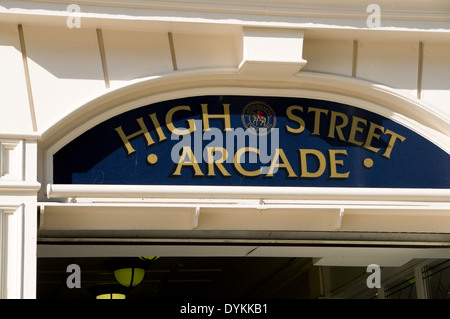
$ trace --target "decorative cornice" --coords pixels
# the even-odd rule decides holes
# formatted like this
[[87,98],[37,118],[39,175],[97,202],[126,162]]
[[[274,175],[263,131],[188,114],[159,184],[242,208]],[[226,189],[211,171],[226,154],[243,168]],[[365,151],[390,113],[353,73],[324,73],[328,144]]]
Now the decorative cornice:
[[[80,6],[99,7],[108,7],[132,9],[140,9],[164,11],[182,11],[204,13],[215,13],[270,16],[298,17],[321,18],[350,19],[366,19],[368,15],[366,9],[367,5],[361,1],[349,0],[339,1],[338,5],[333,1],[263,1],[249,0],[235,1],[201,0],[181,1],[177,0],[167,1],[137,0],[79,0],[75,2]],[[380,7],[387,8],[382,12],[386,20],[405,20],[428,21],[450,21],[450,9],[445,0],[431,4],[420,1],[410,1],[406,3],[402,1],[382,1],[376,1]],[[18,0],[13,2],[35,2],[45,4],[70,4],[74,1],[56,0],[30,0],[26,1]]]
[[[84,23],[91,26],[113,24],[118,21],[130,23],[136,23],[144,21],[162,23],[176,23],[181,22],[247,26],[268,26],[291,27],[305,29],[323,28],[368,30],[367,20],[371,13],[368,9],[367,4],[356,0],[342,0],[337,6],[336,1],[321,0],[320,2],[309,0],[298,1],[288,0],[281,1],[269,0],[264,1],[248,0],[239,1],[199,0],[181,1],[177,0],[167,1],[133,0],[79,0],[75,3],[81,7],[80,17],[84,19]],[[380,0],[376,2],[381,11],[381,26],[376,30],[408,30],[429,32],[433,30],[437,32],[449,31],[450,15],[450,8],[445,0],[435,1],[431,4],[423,1],[394,1]],[[29,17],[50,19],[65,19],[68,15],[67,6],[74,2],[66,0],[49,0],[45,1],[35,0],[22,1],[20,0],[12,1],[0,0],[0,14],[20,15],[24,18]]]

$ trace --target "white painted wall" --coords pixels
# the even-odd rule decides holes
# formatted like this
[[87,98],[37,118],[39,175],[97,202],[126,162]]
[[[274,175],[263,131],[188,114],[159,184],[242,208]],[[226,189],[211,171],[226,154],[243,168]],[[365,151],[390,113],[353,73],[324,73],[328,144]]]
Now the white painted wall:
[[306,37],[304,41],[304,46],[303,53],[304,59],[308,61],[302,70],[307,71],[334,74],[348,77],[352,75],[353,55],[353,39],[339,39],[339,40],[331,38],[327,39],[308,38],[308,33],[306,33]]
[[17,25],[0,23],[0,93],[1,101],[0,132],[10,132],[19,133],[32,132],[33,130],[30,113],[25,76],[25,72],[23,67],[21,50],[18,29]]
[[418,43],[400,41],[376,41],[364,40],[358,42],[358,50],[356,70],[356,77],[376,83],[385,85],[395,89],[404,94],[409,94],[413,96],[417,96],[418,53]]
[[41,131],[54,124],[56,119],[63,117],[91,99],[105,90],[105,85],[96,30],[92,29],[70,29],[65,26],[58,27],[38,26],[30,26],[24,25],[24,32],[25,42],[29,64],[30,76],[37,122],[38,130]]
[[[423,77],[419,80],[419,41],[413,38],[381,40],[369,37],[357,40],[355,52],[354,47],[355,37],[315,37],[306,31],[303,46],[303,57],[307,62],[302,70],[349,77],[353,74],[359,79],[394,88],[398,93],[417,97],[419,87],[421,99],[443,113],[450,116],[450,107],[447,102],[449,92],[450,63],[448,57],[450,50],[449,42],[426,40],[423,47]],[[32,99],[35,111],[38,132],[44,131],[92,99],[108,92],[96,28],[69,29],[65,26],[24,25],[24,36],[30,76]],[[173,42],[172,53],[169,43],[168,32],[108,29],[102,29],[105,52],[104,61],[111,90],[149,76],[163,76],[174,72],[224,68],[237,69],[242,60],[242,35],[233,28],[230,34],[190,33],[172,33]],[[9,109],[0,119],[1,132],[32,132],[32,121],[18,32],[16,24],[2,24],[0,30],[2,64],[6,69],[0,75],[3,105]]]
[[[0,176],[1,256],[0,277],[2,298],[34,298],[35,292],[37,193],[45,172],[45,153],[38,159],[39,138],[50,128],[57,126],[69,115],[83,112],[89,102],[121,87],[150,77],[167,78],[177,73],[193,74],[201,70],[225,70],[238,73],[240,64],[245,57],[244,28],[267,28],[267,46],[257,46],[266,62],[272,62],[271,75],[276,73],[279,86],[293,78],[292,67],[282,69],[280,62],[294,62],[294,67],[300,69],[304,58],[307,62],[301,72],[325,73],[345,77],[352,77],[391,88],[395,93],[408,95],[414,99],[418,96],[436,112],[442,114],[442,120],[450,122],[450,48],[448,21],[450,9],[446,0],[434,0],[432,6],[421,1],[381,1],[384,17],[381,30],[367,30],[365,20],[367,16],[366,7],[372,1],[342,1],[338,7],[334,1],[264,1],[265,7],[259,1],[247,0],[239,4],[220,1],[171,1],[166,3],[149,1],[128,1],[125,7],[114,7],[115,1],[90,1],[91,6],[85,6],[81,29],[69,29],[66,25],[66,1],[43,2],[39,1],[0,1]],[[449,213],[445,212],[430,222],[426,211],[404,223],[407,213],[394,216],[391,230],[418,231],[426,220],[427,228],[421,231],[445,232]],[[361,223],[361,214],[349,214],[342,226],[344,230],[369,230],[384,225],[384,217],[375,212]],[[238,227],[233,216],[206,210],[200,227]],[[293,226],[271,216],[252,213],[241,217],[249,224],[259,217],[259,224],[253,224],[254,229],[275,226],[282,230]],[[309,221],[304,230],[331,229],[330,220],[326,221],[293,215],[286,219],[292,222]],[[50,209],[46,227],[60,227],[66,221]],[[291,34],[300,31],[304,38],[271,38],[269,34]],[[18,26],[22,23],[26,58],[24,64]],[[189,212],[175,227],[186,229],[191,222]],[[159,224],[170,229],[174,225],[159,215]],[[423,61],[419,57],[419,41],[423,43]],[[158,216],[145,216],[149,226]],[[117,212],[113,221],[116,228],[121,214]],[[228,86],[239,85],[237,81],[229,81]],[[257,79],[263,84],[265,72]],[[78,219],[80,227],[86,227],[82,219]],[[129,227],[139,227],[129,220]],[[101,32],[103,42],[99,40],[98,28]],[[27,66],[30,86],[27,86]],[[172,36],[173,46],[169,40],[169,32]],[[209,84],[207,75],[203,83]],[[101,55],[101,43],[105,54]],[[111,105],[120,102],[111,100]]]
[[168,35],[167,33],[157,32],[131,31],[112,29],[102,30],[106,59],[111,88],[116,88],[133,80],[163,74],[167,74],[173,71]]
[[210,68],[235,68],[239,65],[238,52],[236,45],[235,34],[198,34],[174,33],[173,35],[174,49],[178,70],[192,70]]
[[[91,28],[72,29],[62,26],[41,26],[25,25],[23,29],[28,60],[32,95],[38,131],[42,132],[92,99],[107,92],[104,73],[96,29]],[[172,33],[174,61],[172,57],[168,33],[137,30],[102,29],[105,52],[104,59],[111,90],[146,77],[167,75],[174,72],[208,69],[237,69],[242,60],[242,35],[236,32],[228,34],[188,33]],[[307,62],[302,70],[311,72],[326,73],[347,77],[354,75],[359,79],[387,86],[402,94],[417,98],[419,85],[419,42],[412,39],[401,40],[359,39],[354,52],[354,38],[315,38],[305,33],[303,48],[303,57]],[[0,31],[2,63],[7,71],[0,74],[3,105],[8,105],[8,112],[0,118],[1,132],[32,132],[32,122],[18,33],[16,24],[3,24]],[[447,102],[449,92],[448,79],[450,75],[450,45],[446,42],[429,40],[424,42],[423,67],[420,96],[423,101],[430,104],[442,113],[450,115],[450,107]]]
[[450,42],[440,42],[424,41],[423,75],[422,92],[422,99],[431,104],[435,105],[450,118]]

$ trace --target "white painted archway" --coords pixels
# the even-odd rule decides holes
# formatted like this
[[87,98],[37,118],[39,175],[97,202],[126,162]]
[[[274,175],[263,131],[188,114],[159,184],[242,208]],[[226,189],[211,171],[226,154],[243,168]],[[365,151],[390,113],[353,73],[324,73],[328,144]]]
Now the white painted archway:
[[377,113],[401,124],[423,136],[450,153],[450,119],[436,108],[416,98],[402,94],[386,86],[353,78],[310,72],[301,72],[291,77],[269,79],[241,74],[235,69],[217,69],[175,73],[133,81],[122,87],[110,90],[94,99],[88,101],[63,118],[56,119],[52,125],[43,130],[40,144],[42,149],[48,149],[54,152],[58,149],[83,132],[109,118],[120,113],[148,104],[176,98],[212,94],[227,94],[318,98],[353,105]]

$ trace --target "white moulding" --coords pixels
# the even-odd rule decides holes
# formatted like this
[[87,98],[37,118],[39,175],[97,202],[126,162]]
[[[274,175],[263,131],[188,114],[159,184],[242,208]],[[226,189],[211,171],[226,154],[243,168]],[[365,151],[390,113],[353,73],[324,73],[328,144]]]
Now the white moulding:
[[0,139],[0,181],[19,181],[23,180],[23,161],[24,145],[23,141],[19,140],[10,140]]
[[163,185],[83,185],[61,184],[47,184],[47,198],[181,198],[214,199],[222,198],[235,199],[242,199],[313,200],[321,200],[396,201],[424,202],[450,202],[450,189],[415,189],[377,188],[343,188],[331,187],[327,188],[301,187],[245,187],[223,186],[185,186]]

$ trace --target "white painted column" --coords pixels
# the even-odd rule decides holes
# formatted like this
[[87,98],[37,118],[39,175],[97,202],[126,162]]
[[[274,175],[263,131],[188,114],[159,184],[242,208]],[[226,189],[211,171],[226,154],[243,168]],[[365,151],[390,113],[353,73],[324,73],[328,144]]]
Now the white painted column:
[[24,138],[0,138],[0,288],[0,299],[31,299],[36,297],[36,257],[37,235],[37,194],[40,185],[37,181],[37,141]]
[[6,206],[0,207],[1,216],[0,219],[1,245],[1,266],[0,264],[1,296],[2,299],[9,298],[21,298],[23,294],[22,284],[23,280],[22,276],[23,270],[23,233],[22,229],[23,221],[23,205],[18,206]]

